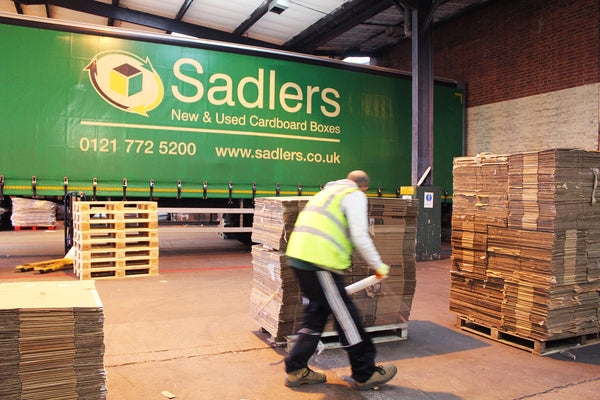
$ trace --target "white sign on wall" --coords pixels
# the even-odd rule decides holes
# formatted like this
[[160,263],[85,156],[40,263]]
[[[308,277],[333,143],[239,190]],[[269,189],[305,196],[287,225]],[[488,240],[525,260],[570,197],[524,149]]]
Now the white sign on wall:
[[432,192],[424,192],[424,208],[431,208],[435,207],[433,205],[434,193]]

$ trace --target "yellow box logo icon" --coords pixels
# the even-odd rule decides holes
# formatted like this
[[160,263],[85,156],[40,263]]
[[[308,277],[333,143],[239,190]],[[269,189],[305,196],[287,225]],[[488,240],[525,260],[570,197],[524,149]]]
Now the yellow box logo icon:
[[124,96],[128,97],[142,91],[143,79],[143,74],[141,70],[127,63],[126,63],[112,69],[110,73],[110,89]]

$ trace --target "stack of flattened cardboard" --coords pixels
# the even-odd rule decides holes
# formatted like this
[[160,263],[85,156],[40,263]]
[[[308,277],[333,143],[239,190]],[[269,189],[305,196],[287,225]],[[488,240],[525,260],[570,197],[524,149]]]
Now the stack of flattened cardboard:
[[253,288],[251,294],[251,300],[250,313],[258,324],[275,338],[292,333],[296,322],[302,316],[301,301],[298,283],[291,267],[287,265],[284,251],[269,249],[259,244],[252,247],[253,278]]
[[0,283],[0,391],[3,399],[83,399],[98,400],[106,398],[105,372],[103,361],[104,354],[103,327],[104,321],[103,308],[92,281],[72,281],[68,282]]
[[[390,275],[383,283],[367,290],[356,293],[353,298],[359,309],[364,310],[363,319],[366,327],[398,324],[407,322],[409,317],[416,286],[416,269],[415,248],[417,227],[416,220],[418,209],[418,200],[410,199],[380,198],[369,198],[369,208],[368,213],[370,224],[371,238],[383,261],[390,266]],[[352,267],[345,275],[347,285],[368,277],[374,273],[356,251],[352,257]],[[374,310],[372,314],[367,310]]]
[[287,242],[292,231],[298,215],[311,197],[295,197],[281,197],[259,198],[255,199],[255,208],[252,237],[253,242],[260,243],[252,247],[253,279],[253,286],[250,302],[250,315],[259,326],[271,334],[274,339],[278,341],[282,340],[284,336],[292,334],[297,323],[302,318],[302,302],[299,292],[299,287],[292,268],[287,264],[285,253]]
[[464,272],[465,276],[485,281],[487,260],[486,250],[487,242],[487,225],[506,226],[508,217],[508,157],[504,155],[494,155],[486,154],[475,157],[455,158],[453,171],[454,175],[453,212],[452,225],[452,237],[453,255],[452,270]]
[[290,234],[293,230],[296,219],[300,211],[310,198],[306,196],[293,196],[293,197],[259,198],[255,198],[255,210],[253,224],[252,241],[256,243],[260,243],[272,249],[285,251]]
[[[310,198],[305,196],[286,198],[277,197],[256,199],[252,240],[259,243],[252,248],[254,274],[254,281],[251,297],[250,316],[277,341],[296,333],[302,322],[303,308],[302,299],[293,270],[286,263],[285,252],[286,246],[299,212]],[[353,298],[360,312],[366,327],[392,324],[407,321],[409,315],[416,284],[415,263],[416,217],[418,210],[417,200],[369,198],[369,215],[372,238],[385,263],[391,266],[390,276],[385,283],[354,294]],[[344,275],[346,286],[367,277],[373,273],[359,255],[352,255],[353,266]],[[331,321],[325,328],[326,332],[335,330]]]
[[[496,156],[486,155],[456,158],[454,166],[455,177],[452,244],[453,252],[450,310],[474,322],[524,338],[543,341],[599,332],[600,282],[600,242],[598,238],[600,222],[600,193],[596,193],[600,163],[600,153],[579,150],[556,149],[539,152]],[[494,197],[507,199],[504,215],[494,212],[486,214],[486,205],[476,199],[491,188],[495,191]],[[487,173],[481,181],[480,169],[494,157],[498,161],[494,173]],[[474,205],[465,201],[468,196]]]

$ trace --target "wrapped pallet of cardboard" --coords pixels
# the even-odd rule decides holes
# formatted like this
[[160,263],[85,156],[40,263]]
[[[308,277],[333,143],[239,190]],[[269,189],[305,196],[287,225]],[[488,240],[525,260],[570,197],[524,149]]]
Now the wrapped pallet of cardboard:
[[[251,296],[250,315],[260,327],[270,333],[273,340],[278,342],[297,332],[303,320],[303,300],[292,268],[287,265],[285,254],[286,245],[299,213],[310,198],[304,197],[277,197],[256,199],[252,240],[259,243],[252,248],[254,278]],[[415,267],[416,217],[418,209],[416,200],[389,198],[369,198],[369,217],[371,224],[371,236],[384,262],[391,266],[390,276],[385,283],[360,291],[352,296],[361,314],[365,327],[391,326],[401,323],[405,326],[409,316],[416,284]],[[373,273],[356,253],[352,255],[352,267],[344,273],[344,278],[347,285],[365,278]],[[325,328],[325,332],[332,332],[334,328],[331,320]]]
[[24,198],[14,197],[12,199],[12,209],[11,220],[13,227],[17,228],[28,227],[54,227],[56,224],[56,204],[50,201]]

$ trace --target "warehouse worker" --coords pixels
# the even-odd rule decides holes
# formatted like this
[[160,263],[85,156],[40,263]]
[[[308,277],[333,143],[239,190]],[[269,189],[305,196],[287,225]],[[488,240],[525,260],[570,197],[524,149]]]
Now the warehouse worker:
[[389,272],[389,267],[383,263],[369,235],[366,191],[369,184],[369,177],[364,171],[353,171],[344,179],[328,183],[325,188],[310,200],[299,215],[287,246],[288,263],[292,266],[303,294],[309,301],[304,313],[304,320],[293,349],[285,360],[286,386],[294,387],[305,383],[312,384],[325,383],[326,375],[308,369],[308,361],[316,349],[329,316],[333,314],[336,328],[350,361],[354,381],[359,390],[367,390],[387,382],[395,376],[397,369],[392,363],[381,367],[375,365],[375,346],[363,328],[358,309],[346,293],[342,273],[351,266],[351,257],[354,247],[378,276],[385,277]]

